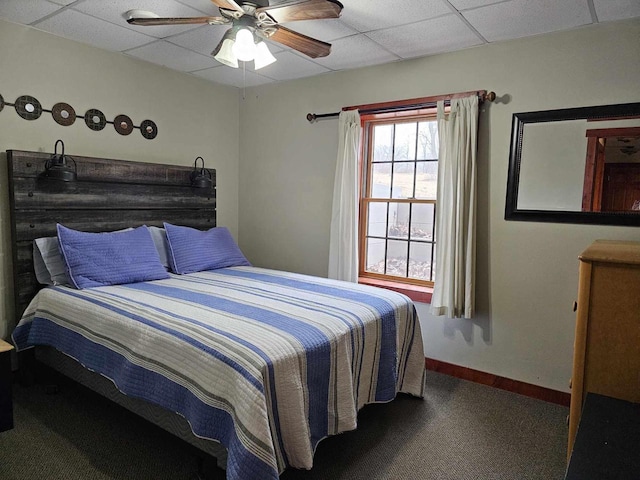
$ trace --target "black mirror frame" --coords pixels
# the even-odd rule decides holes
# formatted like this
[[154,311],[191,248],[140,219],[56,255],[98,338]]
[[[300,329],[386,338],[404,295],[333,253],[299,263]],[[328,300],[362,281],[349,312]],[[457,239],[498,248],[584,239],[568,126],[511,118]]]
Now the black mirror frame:
[[531,123],[539,123],[556,121],[598,118],[619,118],[640,116],[640,103],[621,104],[585,107],[518,113],[513,114],[506,198],[505,220],[545,222],[640,226],[640,214],[622,212],[618,213],[584,212],[537,210],[518,210],[517,205],[524,125]]

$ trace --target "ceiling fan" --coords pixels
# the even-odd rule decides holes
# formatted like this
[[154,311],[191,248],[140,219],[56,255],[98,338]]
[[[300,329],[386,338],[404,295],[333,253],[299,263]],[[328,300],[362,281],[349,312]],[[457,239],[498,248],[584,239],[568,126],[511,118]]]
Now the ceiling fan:
[[135,25],[147,26],[193,24],[232,25],[212,53],[219,62],[238,69],[238,60],[245,61],[254,60],[256,70],[276,61],[263,40],[268,39],[289,47],[312,58],[327,56],[331,50],[331,44],[307,36],[284,27],[279,23],[307,20],[338,18],[344,6],[338,0],[296,0],[269,6],[269,0],[210,0],[219,8],[221,16],[213,16],[174,18],[161,18],[150,12],[139,10],[130,10],[127,14],[127,23]]

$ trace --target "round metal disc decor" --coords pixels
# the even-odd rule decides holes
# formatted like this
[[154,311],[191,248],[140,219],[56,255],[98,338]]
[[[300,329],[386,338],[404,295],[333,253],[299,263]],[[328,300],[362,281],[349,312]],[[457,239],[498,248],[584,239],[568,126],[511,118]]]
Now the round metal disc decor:
[[106,117],[100,110],[94,109],[90,109],[85,113],[84,118],[85,123],[91,130],[98,131],[104,129],[107,123]]
[[39,101],[33,97],[25,95],[17,98],[14,105],[16,111],[21,118],[28,120],[33,120],[37,119],[41,116],[42,112],[42,107]]
[[131,119],[127,116],[122,114],[115,117],[113,124],[115,129],[119,134],[124,135],[129,135],[133,130],[133,124]]
[[144,120],[140,126],[140,131],[144,138],[149,139],[154,139],[157,135],[158,131],[157,126],[153,121],[149,120]]
[[4,107],[4,101],[2,95],[0,95],[0,111],[2,111]]
[[54,105],[51,112],[54,119],[58,124],[65,126],[70,126],[75,122],[76,118],[76,114],[74,109],[70,105],[61,102]]

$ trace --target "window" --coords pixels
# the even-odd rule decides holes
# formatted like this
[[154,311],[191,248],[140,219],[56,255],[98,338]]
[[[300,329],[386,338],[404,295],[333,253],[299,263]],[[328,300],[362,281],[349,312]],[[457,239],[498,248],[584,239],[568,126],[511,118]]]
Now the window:
[[360,260],[359,276],[364,283],[375,283],[376,280],[427,287],[433,285],[436,241],[435,236],[435,223],[438,159],[438,142],[437,123],[434,110],[425,110],[390,114],[362,115],[364,146],[362,156],[363,179],[360,207]]

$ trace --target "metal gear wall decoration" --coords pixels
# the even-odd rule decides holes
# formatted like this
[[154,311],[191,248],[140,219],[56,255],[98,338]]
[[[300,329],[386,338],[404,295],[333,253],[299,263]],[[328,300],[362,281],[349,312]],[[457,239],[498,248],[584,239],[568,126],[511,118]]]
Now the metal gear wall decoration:
[[94,131],[99,131],[104,129],[107,124],[113,125],[117,133],[124,136],[129,135],[134,129],[138,129],[143,137],[150,140],[156,138],[158,131],[156,123],[148,119],[143,120],[139,126],[135,126],[129,116],[121,114],[116,116],[113,121],[108,121],[102,111],[94,108],[88,109],[83,116],[77,115],[75,109],[69,104],[62,102],[56,103],[51,110],[43,108],[40,102],[34,97],[27,95],[22,95],[18,97],[14,103],[6,102],[0,94],[0,112],[2,112],[5,106],[13,107],[18,115],[25,120],[33,121],[41,117],[42,113],[50,113],[55,121],[62,126],[69,126],[74,124],[77,118],[83,119],[87,127]]

